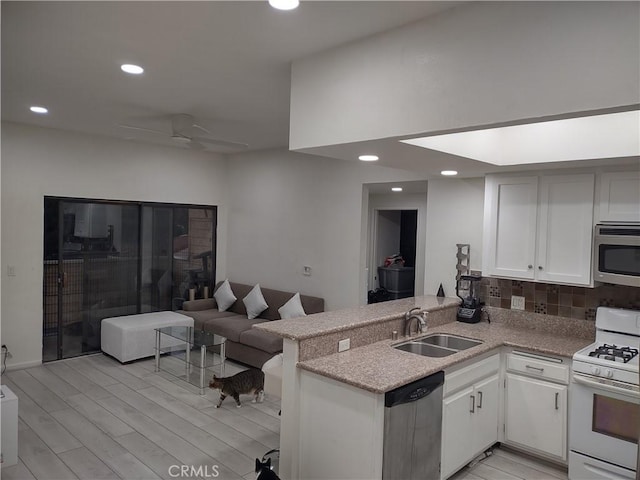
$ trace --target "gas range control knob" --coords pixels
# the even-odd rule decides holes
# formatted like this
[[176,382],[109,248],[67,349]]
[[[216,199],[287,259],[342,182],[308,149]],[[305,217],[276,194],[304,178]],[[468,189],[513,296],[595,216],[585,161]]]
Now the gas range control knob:
[[598,367],[593,367],[591,368],[592,374],[596,375],[600,375],[601,369]]
[[609,378],[613,378],[614,374],[614,373],[611,369],[607,369],[606,372],[606,377]]

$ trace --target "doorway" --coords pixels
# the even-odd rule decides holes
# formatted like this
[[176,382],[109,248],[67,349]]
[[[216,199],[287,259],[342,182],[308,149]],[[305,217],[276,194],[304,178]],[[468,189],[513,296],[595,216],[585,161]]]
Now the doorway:
[[[367,184],[363,186],[363,201],[367,201],[366,214],[363,225],[364,243],[366,262],[363,285],[365,294],[364,303],[371,303],[424,294],[426,232],[427,181],[422,181]],[[396,262],[391,258],[388,270],[378,270],[385,267],[385,261],[396,254],[403,259]],[[377,292],[382,286],[385,290],[379,292],[381,298],[371,299],[371,292]]]
[[415,277],[417,222],[418,210],[376,210],[375,255],[374,290],[378,292],[378,296],[374,295],[369,299],[369,303],[374,303],[378,301],[391,300],[415,296]]
[[57,360],[100,351],[100,325],[103,318],[155,311],[179,309],[190,288],[202,290],[205,285],[211,288],[215,279],[215,251],[216,207],[205,207],[44,197],[43,313],[43,361]]

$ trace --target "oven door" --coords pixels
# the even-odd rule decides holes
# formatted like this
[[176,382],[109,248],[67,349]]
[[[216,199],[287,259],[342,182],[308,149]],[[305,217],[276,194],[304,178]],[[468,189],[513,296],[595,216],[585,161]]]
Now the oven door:
[[624,384],[574,372],[571,388],[570,428],[569,437],[570,450],[628,469],[636,470],[638,442],[638,433],[640,426],[640,395],[637,385],[628,390]]

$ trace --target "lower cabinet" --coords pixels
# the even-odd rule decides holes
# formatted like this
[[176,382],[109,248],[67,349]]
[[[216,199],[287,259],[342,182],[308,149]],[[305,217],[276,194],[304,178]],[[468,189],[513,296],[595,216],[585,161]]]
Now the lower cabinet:
[[505,442],[521,448],[566,462],[567,458],[567,412],[569,367],[557,359],[551,361],[513,353],[508,356],[505,386]]
[[[456,389],[450,394],[445,393],[443,404],[443,418],[441,472],[441,478],[445,479],[454,473],[498,440],[498,423],[500,390],[499,385],[499,356],[496,355],[450,375],[449,391]],[[445,392],[447,391],[447,377],[445,373]]]
[[529,378],[513,374],[507,372],[506,379],[505,424],[505,441],[514,443],[561,459],[566,461],[566,424],[567,386]]

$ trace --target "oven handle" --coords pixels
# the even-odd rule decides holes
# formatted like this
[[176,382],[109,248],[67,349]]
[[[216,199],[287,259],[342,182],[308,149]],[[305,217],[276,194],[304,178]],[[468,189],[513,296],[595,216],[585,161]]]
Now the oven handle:
[[640,392],[638,386],[633,387],[633,389],[628,389],[620,387],[606,383],[601,383],[597,381],[592,380],[588,377],[575,372],[572,379],[577,383],[579,383],[594,388],[600,389],[608,392],[625,395],[635,398],[640,398]]

